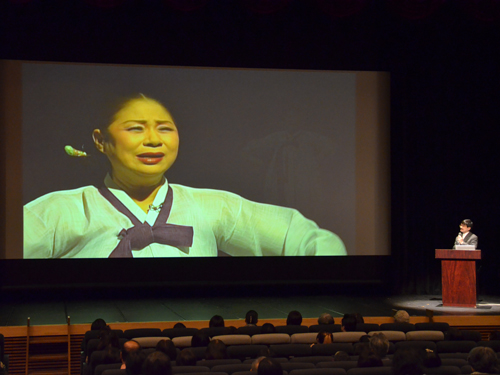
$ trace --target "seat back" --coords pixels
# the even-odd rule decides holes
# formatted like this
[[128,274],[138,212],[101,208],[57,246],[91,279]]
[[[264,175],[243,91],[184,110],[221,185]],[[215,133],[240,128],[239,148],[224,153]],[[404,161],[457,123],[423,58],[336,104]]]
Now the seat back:
[[237,329],[237,333],[240,334],[245,334],[251,336],[255,335],[256,334],[260,334],[261,332],[261,327],[259,326],[243,326],[245,327],[240,327]]
[[405,333],[416,330],[415,326],[414,324],[406,323],[384,323],[380,325],[380,330],[383,331],[400,331]]
[[415,329],[421,331],[440,331],[444,332],[448,331],[449,327],[449,324],[444,322],[434,322],[432,323],[416,323],[415,325]]
[[312,332],[318,332],[325,331],[333,333],[334,332],[341,332],[341,325],[337,324],[326,324],[322,325],[312,325],[309,327],[309,331]]
[[477,346],[476,341],[441,341],[436,343],[437,347],[437,353],[469,353],[473,348]]
[[194,328],[171,328],[169,329],[164,329],[162,332],[162,336],[164,336],[168,337],[172,339],[176,337],[191,336],[192,336],[198,332],[198,329]]
[[414,340],[423,341],[440,341],[444,340],[444,333],[441,331],[435,331],[437,330],[430,331],[426,331],[422,330],[420,331],[415,331],[407,332],[406,335],[406,340],[409,341],[416,341]]
[[252,343],[251,336],[247,335],[239,334],[233,334],[231,335],[223,335],[215,336],[211,339],[213,340],[218,339],[222,341],[226,345],[249,345]]
[[311,354],[315,356],[324,355],[322,356],[328,355],[332,356],[339,351],[346,351],[349,355],[353,355],[354,351],[353,343],[339,343],[335,342],[330,344],[324,344],[316,345],[312,346]]
[[263,344],[267,345],[276,344],[286,344],[290,343],[290,337],[288,334],[280,333],[272,333],[270,334],[258,334],[251,336],[252,342],[252,344]]
[[239,345],[229,346],[227,349],[227,353],[230,358],[235,358],[243,360],[250,358],[257,358],[268,349],[268,345],[257,345],[251,344],[249,345]]
[[290,340],[292,344],[298,343],[296,344],[311,344],[316,343],[316,338],[318,334],[315,332],[308,332],[306,333],[298,333],[291,335]]
[[309,327],[307,326],[299,325],[301,326],[295,325],[283,325],[279,326],[276,326],[276,333],[285,333],[291,335],[295,334],[296,333],[304,333],[309,332]]
[[158,328],[138,328],[136,329],[129,329],[124,331],[123,333],[126,338],[131,339],[139,337],[149,337],[162,336],[162,331]]
[[359,341],[361,337],[362,336],[367,334],[364,332],[341,332],[337,333],[333,333],[333,341],[336,343],[354,343],[359,342]]
[[378,324],[370,323],[358,323],[356,326],[356,331],[363,332],[367,333],[373,331],[379,331],[380,329],[379,325]]
[[278,345],[270,345],[270,350],[273,355],[279,357],[300,357],[309,356],[312,354],[312,350],[309,344],[282,344]]

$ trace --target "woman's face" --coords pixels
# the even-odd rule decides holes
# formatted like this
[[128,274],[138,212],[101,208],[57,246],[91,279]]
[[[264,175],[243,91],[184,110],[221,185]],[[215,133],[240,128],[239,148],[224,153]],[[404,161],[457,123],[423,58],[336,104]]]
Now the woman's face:
[[[175,161],[177,156],[179,143],[178,131],[170,114],[163,106],[153,100],[145,99],[138,99],[130,102],[115,115],[113,121],[107,130],[107,135],[101,135],[103,139],[101,151],[106,154],[111,162],[113,177],[132,183],[140,183],[151,178],[162,177]],[[97,135],[94,130],[94,137]]]

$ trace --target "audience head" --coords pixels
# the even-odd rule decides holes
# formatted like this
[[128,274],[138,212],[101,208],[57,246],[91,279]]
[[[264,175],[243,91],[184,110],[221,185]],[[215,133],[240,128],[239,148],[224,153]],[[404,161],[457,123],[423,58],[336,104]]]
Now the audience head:
[[342,327],[342,331],[347,332],[351,332],[356,330],[356,326],[357,322],[356,316],[353,314],[345,314],[341,322]]
[[156,351],[148,355],[143,364],[143,375],[172,375],[172,370],[171,363],[169,358],[166,354]]
[[218,359],[224,359],[228,358],[226,348],[226,346],[223,341],[217,339],[210,341],[210,342],[207,347],[205,355],[205,359],[209,360]]
[[351,359],[348,353],[344,351],[337,351],[334,356],[333,359],[333,361],[350,361]]
[[367,353],[367,352],[371,352],[369,345],[369,342],[359,342],[355,344],[354,345],[354,355],[360,355],[363,353],[364,353],[366,357]]
[[426,355],[424,359],[424,366],[428,368],[433,368],[440,367],[441,365],[441,360],[438,354],[432,350],[428,349],[426,349]]
[[130,341],[125,342],[121,351],[120,358],[121,356],[121,362],[125,364],[127,359],[130,354],[130,353],[139,351],[141,348],[140,344],[136,341],[132,340],[128,340]]
[[365,334],[360,337],[358,342],[361,343],[369,343],[371,338],[371,336],[367,334]]
[[191,347],[204,347],[208,345],[210,341],[210,337],[206,334],[201,332],[196,332],[192,337],[191,343]]
[[300,312],[294,310],[289,313],[287,318],[286,325],[296,325],[300,326],[302,322],[302,316]]
[[174,343],[171,340],[167,340],[163,339],[158,342],[156,346],[156,351],[160,351],[167,355],[171,361],[176,361],[177,355],[177,350]]
[[376,356],[380,358],[380,359],[385,358],[389,350],[390,343],[386,336],[382,333],[376,333],[371,336],[369,343],[370,348]]
[[179,322],[177,323],[172,327],[176,329],[182,328],[186,328],[186,327],[183,323]]
[[463,340],[463,334],[459,329],[452,327],[451,327],[446,331],[445,336],[445,340],[454,341],[459,341]]
[[188,348],[184,349],[183,349],[177,357],[176,362],[176,366],[195,366],[197,362],[197,359],[192,350]]
[[261,333],[263,334],[272,333],[276,333],[276,329],[274,325],[270,323],[264,323],[261,328]]
[[358,324],[362,324],[364,323],[364,319],[362,315],[359,313],[355,313],[352,315],[354,315],[356,319],[356,323]]
[[334,324],[334,318],[328,313],[322,313],[318,319],[318,324],[321,325]]
[[118,349],[120,349],[120,345],[118,336],[116,332],[111,330],[108,325],[105,329],[101,330],[99,334],[100,340],[100,342],[97,348],[99,350],[103,350],[110,347]]
[[491,374],[495,374],[500,372],[499,362],[495,352],[489,347],[478,346],[472,349],[469,354],[468,358],[468,362],[475,372],[486,373]]
[[256,325],[258,321],[258,313],[254,310],[250,310],[246,313],[245,320],[246,324],[249,325]]
[[219,327],[224,327],[224,320],[222,316],[218,315],[214,315],[210,320],[209,322],[209,326],[210,328]]
[[394,375],[420,375],[424,374],[424,366],[425,350],[416,348],[401,348],[394,353],[392,367]]
[[129,353],[125,362],[126,370],[126,374],[129,375],[142,375],[142,367],[146,358],[146,354],[141,350],[137,350],[139,351],[133,351]]
[[333,342],[333,336],[331,332],[323,331],[322,331],[318,333],[316,337],[316,342],[319,344],[329,344]]
[[395,313],[394,318],[395,323],[409,323],[410,321],[410,317],[407,311],[403,310],[399,310]]
[[91,330],[94,331],[98,331],[102,330],[106,328],[106,323],[103,319],[99,318],[98,317],[91,325]]
[[489,338],[490,341],[500,341],[500,331],[494,331],[490,333]]
[[283,371],[281,366],[279,362],[278,362],[274,359],[266,357],[260,361],[257,371],[258,375],[283,375]]
[[259,365],[262,360],[266,358],[266,356],[261,356],[257,358],[252,362],[252,363],[250,371],[257,372],[258,370]]

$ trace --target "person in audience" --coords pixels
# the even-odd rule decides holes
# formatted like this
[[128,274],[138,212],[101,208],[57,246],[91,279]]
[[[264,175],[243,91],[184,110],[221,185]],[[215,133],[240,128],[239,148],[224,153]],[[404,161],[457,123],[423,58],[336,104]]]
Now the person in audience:
[[337,351],[334,356],[333,359],[333,361],[350,361],[351,359],[348,353],[344,351]]
[[179,322],[177,323],[172,327],[177,329],[182,328],[186,328],[186,327],[183,323]]
[[172,368],[171,363],[169,357],[165,354],[159,351],[155,351],[146,357],[145,362],[144,360],[142,371],[144,375],[172,375]]
[[137,350],[139,351],[131,351],[127,357],[125,364],[126,366],[126,374],[129,375],[142,375],[142,367],[146,358],[146,354],[141,350]]
[[300,326],[302,322],[302,316],[300,312],[294,310],[289,313],[286,321],[286,325],[295,325]]
[[322,313],[318,319],[318,325],[325,325],[334,324],[334,318],[328,313]]
[[369,343],[371,338],[371,336],[367,334],[365,334],[360,337],[358,342],[361,343]]
[[463,340],[463,336],[462,332],[458,329],[453,327],[450,327],[445,334],[445,340],[452,341],[461,341]]
[[426,354],[423,365],[427,368],[436,368],[441,366],[441,359],[437,353],[430,349],[426,349]]
[[209,323],[209,327],[211,328],[220,327],[225,327],[225,325],[223,317],[219,315],[215,315],[210,319]]
[[192,350],[188,348],[184,348],[177,357],[176,362],[176,366],[195,366],[197,362],[197,359]]
[[397,350],[394,354],[392,363],[393,375],[420,375],[424,374],[424,361],[426,354],[425,350],[417,348],[412,347],[410,348],[401,348]]
[[209,344],[210,340],[210,337],[206,334],[202,332],[196,332],[192,337],[191,343],[191,347],[205,347]]
[[97,350],[104,350],[108,348],[114,348],[118,350],[119,351],[120,350],[120,346],[119,339],[117,333],[111,330],[109,326],[106,327],[106,328],[100,331],[99,337],[100,341],[97,347]]
[[490,333],[489,337],[489,341],[500,341],[500,331],[494,331]]
[[283,375],[283,370],[279,362],[278,362],[274,359],[266,357],[259,362],[257,373],[259,375]]
[[500,373],[500,368],[499,361],[496,354],[492,349],[488,347],[479,346],[472,349],[469,353],[468,362],[474,371],[472,374],[496,374]]
[[373,352],[367,351],[366,352],[362,352],[359,356],[357,365],[359,368],[372,367],[383,367],[383,363],[381,359],[374,354]]
[[407,311],[403,310],[399,310],[395,313],[394,318],[395,323],[410,323],[410,317]]
[[172,362],[175,362],[177,357],[177,350],[174,344],[171,340],[161,340],[157,343],[156,347],[156,351],[160,351],[167,355]]
[[357,322],[356,316],[353,314],[344,314],[344,315],[341,322],[341,328],[342,332],[351,332],[356,330],[356,326]]
[[272,333],[276,333],[276,330],[275,326],[271,323],[264,323],[261,328],[261,333],[263,334]]
[[226,359],[228,358],[226,346],[223,341],[219,340],[220,339],[211,340],[207,347],[205,355],[205,359],[207,360],[222,359]]
[[246,313],[245,320],[246,326],[256,326],[258,322],[258,313],[254,310],[250,310]]
[[358,357],[362,353],[370,352],[369,341],[361,342],[361,341],[359,342],[354,344],[354,355],[358,355]]
[[91,325],[91,331],[99,331],[105,329],[107,325],[104,319],[100,318],[97,319],[93,321]]
[[381,332],[379,333],[374,333],[371,337],[369,342],[369,346],[371,350],[378,358],[383,359],[387,357],[387,354],[389,350],[390,345],[389,341],[385,335],[385,334]]
[[364,323],[364,319],[362,315],[359,313],[355,313],[352,315],[354,315],[356,319],[356,323],[358,324],[362,324]]
[[262,360],[266,358],[266,356],[261,356],[257,358],[252,362],[252,363],[250,371],[257,372],[258,370],[259,365]]
[[316,337],[316,344],[329,344],[333,342],[333,336],[331,332],[323,331],[322,331],[318,333]]
[[122,369],[126,369],[126,361],[131,352],[135,352],[141,350],[141,346],[140,345],[137,341],[133,340],[128,340],[130,341],[125,342],[122,349],[120,353],[120,357],[121,361],[122,364],[120,368]]

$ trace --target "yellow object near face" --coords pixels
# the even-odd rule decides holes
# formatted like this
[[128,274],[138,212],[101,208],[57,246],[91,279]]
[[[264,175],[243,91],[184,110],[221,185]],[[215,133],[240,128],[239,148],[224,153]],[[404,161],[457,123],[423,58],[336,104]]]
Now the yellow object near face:
[[105,135],[98,129],[94,130],[94,139],[97,148],[107,156],[111,163],[113,177],[129,183],[141,185],[163,177],[164,173],[170,168],[175,161],[178,153],[179,141],[178,131],[170,113],[160,104],[153,100],[145,98],[130,100],[122,109],[115,114],[113,121],[109,126]]

